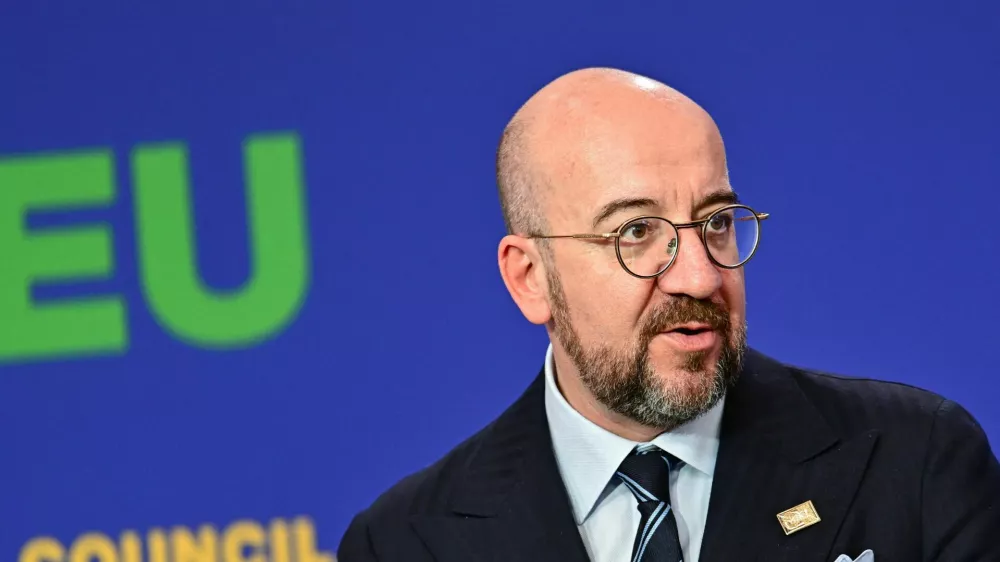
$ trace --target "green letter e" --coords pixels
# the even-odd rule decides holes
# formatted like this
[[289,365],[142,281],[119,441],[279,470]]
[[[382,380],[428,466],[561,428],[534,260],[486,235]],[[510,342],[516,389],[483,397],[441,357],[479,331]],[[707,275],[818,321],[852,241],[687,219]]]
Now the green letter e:
[[91,297],[40,304],[31,301],[32,284],[37,281],[62,281],[86,278],[109,278],[113,269],[112,237],[107,226],[49,228],[39,232],[28,232],[26,222],[28,210],[69,210],[89,206],[106,205],[112,202],[115,191],[112,154],[108,151],[90,151],[73,153],[0,158],[0,362],[59,357],[81,354],[119,353],[127,349],[127,335],[124,303],[117,297]]

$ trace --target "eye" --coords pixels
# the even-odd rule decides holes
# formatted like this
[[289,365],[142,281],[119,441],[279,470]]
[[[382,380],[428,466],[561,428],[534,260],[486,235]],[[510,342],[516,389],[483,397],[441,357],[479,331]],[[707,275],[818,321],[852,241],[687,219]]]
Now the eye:
[[651,225],[647,222],[641,221],[630,224],[623,230],[622,235],[623,241],[630,242],[639,242],[651,235]]
[[621,230],[621,234],[618,239],[620,244],[633,247],[646,246],[650,244],[654,244],[672,230],[671,226],[665,220],[651,217],[647,217],[634,220],[626,224]]
[[712,216],[707,223],[707,231],[711,234],[725,234],[731,229],[733,222],[732,211],[723,211]]

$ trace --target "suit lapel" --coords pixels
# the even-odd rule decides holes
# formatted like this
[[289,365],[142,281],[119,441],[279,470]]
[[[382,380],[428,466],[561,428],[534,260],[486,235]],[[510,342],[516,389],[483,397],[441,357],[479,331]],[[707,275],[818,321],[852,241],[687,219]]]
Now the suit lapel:
[[[878,434],[874,430],[851,436],[836,435],[784,366],[751,350],[741,380],[728,396],[722,422],[720,446],[700,560],[704,562],[727,562],[731,560],[832,560],[831,548],[863,475]],[[464,466],[453,471],[460,480],[452,486],[447,513],[413,516],[412,525],[438,562],[530,560],[534,562],[587,562],[587,555],[572,515],[570,503],[555,460],[544,405],[544,376],[540,374],[520,399],[488,428]],[[786,536],[776,514],[807,501],[812,501],[822,521]]]
[[[830,550],[862,476],[877,436],[874,431],[844,438],[834,433],[784,366],[752,350],[740,381],[728,396],[722,424],[720,446],[700,561],[707,562],[754,559],[771,561],[832,559]],[[807,501],[812,501],[822,521],[789,535],[781,528],[777,514]]]
[[463,479],[455,485],[449,502],[450,514],[417,516],[411,522],[438,562],[495,561],[530,560],[534,562],[587,562],[588,558],[572,515],[569,499],[557,467],[544,407],[544,374],[540,374],[518,401],[490,426],[477,451],[473,452],[464,470],[455,471]]

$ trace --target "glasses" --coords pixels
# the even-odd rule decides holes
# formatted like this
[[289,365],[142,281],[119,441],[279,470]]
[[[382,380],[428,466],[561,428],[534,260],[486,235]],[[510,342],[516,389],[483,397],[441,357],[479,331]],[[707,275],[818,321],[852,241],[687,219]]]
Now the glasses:
[[546,239],[569,238],[614,240],[618,261],[629,274],[642,279],[657,277],[666,271],[675,261],[679,246],[679,229],[700,228],[702,241],[710,259],[717,266],[728,269],[735,269],[746,263],[756,251],[760,236],[760,221],[768,219],[769,213],[759,213],[744,205],[732,204],[718,209],[706,218],[696,221],[684,223],[673,223],[662,217],[642,216],[631,219],[610,233],[562,235],[533,235],[526,238]]

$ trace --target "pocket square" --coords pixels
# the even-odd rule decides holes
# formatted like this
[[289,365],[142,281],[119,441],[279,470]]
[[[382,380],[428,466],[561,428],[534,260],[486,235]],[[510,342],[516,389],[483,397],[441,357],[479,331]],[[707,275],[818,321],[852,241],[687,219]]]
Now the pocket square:
[[834,562],[875,562],[874,552],[870,549],[865,551],[857,558],[853,560],[847,555],[843,554],[838,557]]

